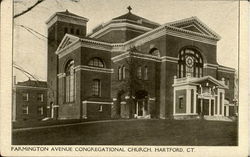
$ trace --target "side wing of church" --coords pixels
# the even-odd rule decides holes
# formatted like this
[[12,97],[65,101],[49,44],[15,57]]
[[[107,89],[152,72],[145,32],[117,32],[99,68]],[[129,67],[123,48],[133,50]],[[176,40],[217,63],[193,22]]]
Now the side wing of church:
[[48,93],[48,102],[51,106],[55,118],[62,119],[78,119],[82,118],[93,119],[126,118],[172,118],[196,116],[200,115],[213,116],[230,116],[234,114],[234,88],[235,70],[231,68],[217,64],[217,43],[221,37],[196,17],[189,18],[168,23],[162,25],[133,14],[129,8],[129,12],[95,28],[92,33],[86,35],[86,30],[88,19],[71,13],[68,11],[56,13],[47,20],[48,32],[48,84],[51,90]]

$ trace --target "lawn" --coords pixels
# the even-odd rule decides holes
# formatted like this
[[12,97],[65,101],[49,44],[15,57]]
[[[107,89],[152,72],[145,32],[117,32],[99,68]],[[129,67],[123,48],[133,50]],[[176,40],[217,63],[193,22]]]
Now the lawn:
[[202,120],[128,120],[126,121],[118,121],[104,122],[89,124],[81,124],[70,126],[52,128],[48,128],[36,130],[22,131],[14,132],[12,138],[13,145],[176,145],[211,146],[233,146],[237,145],[237,122],[231,122],[208,121]]

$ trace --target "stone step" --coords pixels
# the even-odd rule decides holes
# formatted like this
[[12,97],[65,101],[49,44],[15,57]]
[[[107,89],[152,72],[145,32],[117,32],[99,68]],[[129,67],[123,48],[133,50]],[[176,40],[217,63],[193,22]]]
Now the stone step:
[[211,120],[218,121],[232,121],[234,120],[228,117],[222,116],[204,116],[205,121],[206,120],[210,120],[213,121]]

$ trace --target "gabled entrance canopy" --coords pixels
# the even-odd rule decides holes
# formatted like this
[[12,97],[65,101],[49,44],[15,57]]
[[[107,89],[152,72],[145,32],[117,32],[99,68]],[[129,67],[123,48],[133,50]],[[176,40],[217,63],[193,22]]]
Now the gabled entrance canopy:
[[226,89],[228,88],[223,82],[223,81],[216,80],[216,79],[211,76],[203,76],[205,77],[196,78],[192,77],[178,78],[179,79],[175,78],[174,81],[174,82],[173,86],[176,87],[174,86],[190,85],[199,85],[207,83],[211,83],[215,86],[222,89]]

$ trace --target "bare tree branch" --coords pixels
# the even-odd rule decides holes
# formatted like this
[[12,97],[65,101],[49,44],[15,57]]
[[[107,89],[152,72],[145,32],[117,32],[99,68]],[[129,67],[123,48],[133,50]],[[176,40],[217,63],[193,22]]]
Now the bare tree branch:
[[15,15],[14,16],[13,18],[16,18],[30,11],[39,4],[44,1],[46,0],[38,0],[37,2],[30,7],[25,10],[22,12]]

